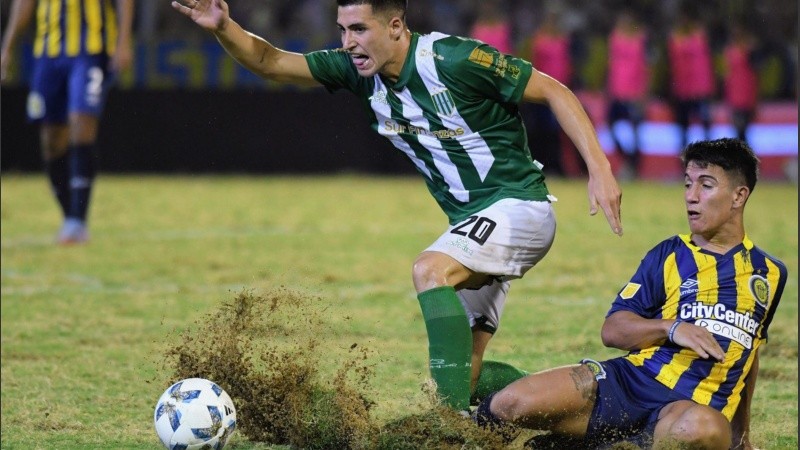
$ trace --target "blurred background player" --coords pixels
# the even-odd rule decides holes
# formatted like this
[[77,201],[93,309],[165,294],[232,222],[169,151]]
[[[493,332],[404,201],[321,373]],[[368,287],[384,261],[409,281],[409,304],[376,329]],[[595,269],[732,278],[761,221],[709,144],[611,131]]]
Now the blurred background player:
[[[637,18],[633,10],[626,8],[619,13],[608,40],[608,75],[607,79],[609,100],[608,125],[615,147],[615,151],[621,156],[624,163],[618,174],[618,178],[627,180],[637,178],[640,168],[641,144],[639,138],[639,127],[644,118],[645,103],[649,89],[648,38],[644,27]],[[621,138],[620,122],[627,121],[630,126],[632,139],[624,144],[625,140]]]
[[509,19],[505,3],[498,0],[487,0],[481,2],[478,6],[477,15],[470,29],[469,35],[473,38],[481,41],[495,48],[502,53],[509,54],[515,54],[514,50],[512,30],[512,25]]
[[679,10],[675,25],[669,33],[667,44],[672,100],[676,122],[680,129],[680,148],[684,147],[688,141],[688,130],[691,118],[696,117],[701,123],[705,139],[710,139],[711,117],[710,103],[715,94],[716,85],[713,71],[712,56],[706,29],[700,21],[697,3],[685,1]]
[[95,176],[94,149],[98,134],[99,121],[109,89],[116,73],[129,67],[132,61],[131,37],[134,5],[132,0],[117,0],[116,7],[108,0],[15,0],[12,5],[2,44],[0,59],[0,79],[6,80],[11,59],[21,37],[36,13],[36,32],[33,48],[35,63],[30,83],[27,111],[29,119],[40,123],[40,142],[45,168],[64,218],[63,224],[57,236],[57,242],[61,244],[76,244],[88,241],[87,217],[92,187]]
[[749,126],[756,114],[758,102],[758,76],[755,68],[757,55],[755,38],[742,20],[732,22],[728,43],[723,50],[724,64],[724,90],[723,97],[726,104],[730,108],[731,120],[739,139],[747,141],[747,131]]
[[746,142],[733,138],[694,142],[683,151],[684,201],[690,232],[664,240],[646,254],[635,274],[619,292],[606,317],[601,334],[604,345],[630,352],[626,355],[601,362],[585,359],[580,364],[542,371],[526,377],[489,396],[478,406],[475,417],[480,425],[509,434],[509,424],[553,432],[533,439],[558,444],[552,448],[604,448],[621,440],[647,448],[752,449],[749,439],[750,408],[758,372],[758,351],[768,338],[768,329],[780,301],[788,277],[785,265],[753,244],[744,230],[744,209],[757,182],[759,161]]
[[[530,61],[537,70],[548,75],[568,88],[574,87],[574,74],[573,61],[576,48],[571,35],[563,26],[561,13],[557,6],[547,6],[540,25],[529,39],[527,45],[530,53]],[[545,173],[561,176],[567,175],[563,161],[562,131],[554,115],[547,105],[538,103],[523,104],[522,112],[525,116],[530,141],[537,145],[537,159],[543,164]]]

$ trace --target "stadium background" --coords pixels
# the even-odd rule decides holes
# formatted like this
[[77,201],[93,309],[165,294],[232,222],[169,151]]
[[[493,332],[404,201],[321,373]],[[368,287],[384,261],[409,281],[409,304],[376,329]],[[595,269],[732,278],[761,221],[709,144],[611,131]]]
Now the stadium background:
[[[135,65],[123,74],[111,95],[101,129],[99,159],[100,169],[107,172],[264,173],[326,173],[348,171],[394,174],[412,173],[413,168],[402,155],[368,129],[365,114],[349,94],[281,86],[258,79],[234,63],[214,39],[171,10],[168,0],[137,0]],[[642,178],[676,179],[680,176],[675,159],[679,145],[678,129],[673,123],[667,97],[669,81],[664,44],[680,3],[674,0],[612,0],[547,2],[534,0],[512,0],[496,2],[509,19],[520,56],[524,56],[524,44],[540,25],[544,12],[558,7],[563,23],[584,49],[582,58],[576,62],[577,80],[573,88],[594,121],[602,143],[615,167],[619,165],[605,121],[606,39],[617,12],[626,4],[634,6],[644,17],[657,50],[642,146],[644,158]],[[717,64],[733,17],[746,17],[756,31],[765,56],[759,68],[760,107],[748,138],[764,163],[762,172],[765,178],[782,180],[797,161],[797,2],[792,0],[715,0],[696,3],[707,26]],[[300,52],[339,46],[333,0],[230,0],[231,15],[246,28],[287,49]],[[14,63],[11,82],[2,88],[1,170],[38,171],[41,166],[36,128],[23,117],[30,65],[30,37],[22,45],[21,58]],[[439,31],[466,36],[477,17],[478,0],[410,0],[409,23],[413,31]],[[713,137],[734,135],[727,109],[718,95],[713,105]],[[562,156],[567,175],[580,175],[580,166],[568,145]],[[11,0],[2,0],[2,17],[4,25]],[[693,135],[699,137],[699,129],[692,127]]]

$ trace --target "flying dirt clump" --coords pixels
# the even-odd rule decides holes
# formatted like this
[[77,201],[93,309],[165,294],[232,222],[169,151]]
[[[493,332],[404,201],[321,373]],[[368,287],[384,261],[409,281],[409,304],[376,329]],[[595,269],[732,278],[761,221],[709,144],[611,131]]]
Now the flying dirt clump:
[[288,445],[299,448],[367,448],[365,442],[374,434],[369,417],[370,402],[362,395],[370,376],[370,368],[366,362],[366,351],[356,347],[341,364],[335,375],[323,381],[319,372],[321,352],[319,337],[324,337],[328,327],[321,318],[323,309],[319,304],[319,300],[281,289],[261,297],[244,291],[231,301],[223,303],[217,312],[197,322],[195,327],[183,332],[179,344],[167,350],[166,359],[171,366],[171,380],[200,376],[215,381],[230,394],[237,409],[237,429],[251,441]]
[[169,346],[164,359],[168,376],[165,386],[184,378],[199,377],[213,380],[229,393],[237,409],[237,430],[250,441],[302,449],[380,450],[427,449],[447,450],[470,449],[494,450],[520,447],[502,441],[499,436],[478,428],[471,420],[441,405],[429,391],[429,403],[422,412],[379,423],[369,415],[374,402],[369,400],[373,373],[368,350],[357,344],[337,351],[322,341],[335,330],[325,320],[327,307],[321,299],[282,288],[260,296],[246,291],[223,303],[216,312],[205,317],[177,337],[178,343]]

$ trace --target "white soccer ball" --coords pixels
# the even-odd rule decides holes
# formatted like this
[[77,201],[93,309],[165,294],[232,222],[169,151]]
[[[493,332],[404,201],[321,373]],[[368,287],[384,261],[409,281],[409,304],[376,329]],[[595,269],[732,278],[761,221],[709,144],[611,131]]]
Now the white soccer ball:
[[236,412],[231,397],[214,382],[200,378],[188,378],[173,384],[160,397],[155,407],[154,418],[155,429],[160,439],[166,448],[172,450],[188,450],[206,448],[220,450],[226,445],[228,439],[235,430],[236,422]]

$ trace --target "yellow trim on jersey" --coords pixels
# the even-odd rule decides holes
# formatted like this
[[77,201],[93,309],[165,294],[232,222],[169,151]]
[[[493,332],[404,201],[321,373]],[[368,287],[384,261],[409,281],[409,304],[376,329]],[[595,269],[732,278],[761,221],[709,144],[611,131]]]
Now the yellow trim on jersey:
[[66,0],[67,11],[65,20],[66,28],[66,41],[65,54],[68,56],[75,56],[80,53],[81,35],[81,0]]
[[655,377],[655,379],[671,389],[674,388],[681,377],[689,368],[691,364],[697,357],[696,353],[692,350],[688,349],[683,349],[679,352],[674,354],[670,362],[664,365]]
[[624,357],[634,365],[638,367],[643,366],[645,361],[651,357],[661,347],[650,347],[639,352],[627,355]]
[[62,36],[60,24],[61,10],[61,0],[50,0],[48,23],[47,54],[50,57],[55,57],[59,55],[61,50],[61,42]]
[[47,19],[48,9],[49,5],[47,1],[40,1],[37,6],[36,15],[36,34],[33,49],[34,56],[39,57],[43,55],[45,44],[44,37],[46,33],[48,24]]
[[[767,310],[770,310],[774,299],[777,292],[776,292],[780,282],[780,270],[777,265],[772,262],[769,258],[765,258],[765,261],[768,268],[769,272],[766,278],[769,284],[769,293],[767,305]],[[761,337],[762,327],[763,329],[763,323],[758,332],[758,336]]]
[[665,304],[662,308],[662,319],[674,319],[678,317],[678,309],[680,298],[680,288],[682,281],[675,259],[676,257],[675,253],[671,253],[665,260],[663,267],[664,271]]
[[[730,395],[727,399],[727,403],[720,412],[728,418],[729,422],[733,417],[741,401],[741,393],[744,388],[746,377],[742,377],[740,376]],[[749,373],[751,367],[761,341],[758,339],[754,341],[754,348],[749,354],[749,356],[743,368],[744,373]],[[736,359],[738,361],[742,357],[743,347],[735,341],[731,341],[731,348],[735,349]]]
[[86,39],[86,50],[88,54],[96,54],[101,52],[103,48],[102,26],[103,26],[100,4],[100,0],[85,0]]

